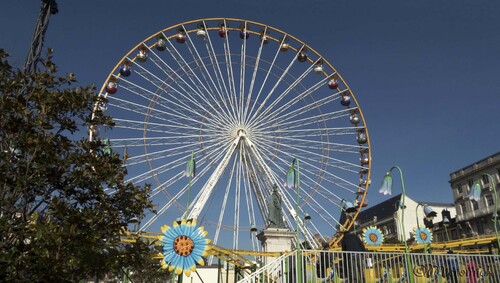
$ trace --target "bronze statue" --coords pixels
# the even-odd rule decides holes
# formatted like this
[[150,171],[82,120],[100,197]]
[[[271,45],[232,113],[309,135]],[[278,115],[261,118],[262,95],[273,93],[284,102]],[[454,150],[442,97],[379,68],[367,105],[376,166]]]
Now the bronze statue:
[[278,188],[276,184],[273,187],[273,189],[270,200],[268,203],[269,217],[269,221],[268,228],[286,228],[283,219],[282,208],[281,210],[282,201],[281,197],[278,192]]

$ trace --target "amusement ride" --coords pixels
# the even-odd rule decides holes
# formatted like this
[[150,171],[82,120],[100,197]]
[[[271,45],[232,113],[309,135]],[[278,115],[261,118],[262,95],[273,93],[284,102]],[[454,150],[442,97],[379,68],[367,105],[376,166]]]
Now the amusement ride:
[[[371,160],[368,130],[361,110],[352,90],[331,63],[311,47],[292,35],[268,25],[242,19],[210,18],[180,23],[151,35],[130,49],[109,73],[99,93],[106,102],[96,104],[94,111],[102,111],[111,116],[116,124],[113,130],[89,128],[89,139],[103,139],[125,158],[129,181],[135,184],[152,184],[151,199],[157,208],[156,212],[145,215],[136,228],[139,233],[157,232],[162,224],[178,219],[194,219],[207,230],[214,244],[230,249],[259,251],[261,247],[255,235],[269,226],[269,204],[272,188],[276,186],[282,202],[284,226],[300,235],[294,241],[295,246],[306,244],[313,248],[320,248],[322,242],[336,243],[338,232],[351,226],[358,212],[366,203],[366,195],[369,184]],[[288,171],[292,167],[301,183],[289,189],[285,183]],[[196,173],[186,174],[186,164],[190,162]],[[339,220],[342,213],[347,213],[350,217]]]

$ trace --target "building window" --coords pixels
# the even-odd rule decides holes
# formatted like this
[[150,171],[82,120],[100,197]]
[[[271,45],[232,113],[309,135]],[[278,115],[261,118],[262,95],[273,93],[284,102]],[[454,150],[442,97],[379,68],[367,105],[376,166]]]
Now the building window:
[[480,235],[484,235],[484,228],[483,223],[479,222],[477,222],[477,233]]
[[488,206],[493,206],[494,204],[494,200],[493,195],[489,194],[485,196],[487,197],[486,198]]
[[465,203],[461,203],[460,205],[462,213],[463,214],[465,214],[467,212],[466,208],[466,204]]
[[396,233],[395,226],[392,224],[388,224],[390,225],[387,225],[386,229],[387,227],[387,230],[388,234],[391,235]]
[[486,175],[482,175],[483,184],[489,184],[490,181],[488,176]]
[[456,189],[457,190],[457,194],[462,194],[463,190],[462,191],[462,186],[459,184]]
[[477,201],[473,200],[470,202],[472,202],[473,210],[478,210],[479,209],[479,205]]
[[468,186],[470,190],[473,186],[474,182],[471,178],[469,181],[468,179]]

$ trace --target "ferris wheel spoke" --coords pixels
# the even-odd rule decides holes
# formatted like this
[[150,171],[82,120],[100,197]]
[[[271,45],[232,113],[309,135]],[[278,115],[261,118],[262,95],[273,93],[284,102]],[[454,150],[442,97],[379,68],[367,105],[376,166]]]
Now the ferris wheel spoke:
[[[325,159],[324,164],[328,164],[329,167],[337,169],[340,169],[349,173],[358,174],[362,166],[352,163],[330,157],[313,152],[298,148],[294,144],[293,148],[292,146],[285,147],[280,150],[285,155],[291,158],[299,157],[304,162],[312,162],[306,164],[311,166],[315,169],[320,170],[320,172],[325,171],[318,167],[311,164],[313,163],[318,163],[318,160]],[[272,150],[274,147],[270,146],[266,146],[266,144],[262,143],[261,150],[268,152],[268,154],[272,154]],[[350,182],[348,183],[354,186],[358,186],[355,184]],[[358,170],[351,169],[353,168],[358,168]],[[325,172],[327,175],[332,173]],[[286,160],[280,160],[284,162]],[[316,158],[313,157],[316,156]]]
[[[226,34],[223,38],[222,43],[223,41],[223,51],[226,68],[226,77],[229,88],[228,96],[229,95],[228,101],[230,106],[234,114],[234,118],[237,122],[238,112],[236,100],[236,93],[235,80],[234,73],[232,67],[233,63],[231,58],[232,54],[230,48],[229,40],[231,37],[229,32],[226,32]],[[227,27],[227,23],[225,19],[223,22],[224,27]]]
[[[206,113],[210,112],[197,102],[193,103],[196,107],[185,105],[178,97],[177,100],[179,103],[172,101],[138,85],[127,80],[122,81],[127,84],[121,86],[126,90],[127,90],[148,101],[148,112],[151,108],[151,104],[155,104],[160,106],[169,111],[172,111],[172,113],[180,115],[180,117],[184,117],[188,120],[197,121],[187,114],[187,113],[197,116],[201,118],[206,118],[210,120],[210,117],[216,118],[219,116],[212,116],[208,117],[196,111],[197,109],[201,109]],[[170,105],[166,105],[162,103],[157,103],[158,100],[163,101],[170,102]],[[173,109],[181,109],[187,112],[185,113]],[[113,96],[109,97],[110,101],[115,99]],[[184,96],[180,93],[178,93],[180,98]],[[216,123],[220,123],[223,121],[219,119]]]
[[[166,159],[166,158],[170,159],[176,156],[183,156],[188,153],[194,148],[194,144],[187,145],[167,150],[162,150],[154,152],[150,152],[145,154],[134,156],[127,160],[129,166],[145,163],[148,163],[157,160]],[[220,156],[220,154],[218,155],[217,154],[220,149],[222,142],[216,143],[209,146],[204,149],[209,155],[210,157],[214,156]],[[206,158],[203,158],[200,162],[200,164],[203,164]],[[170,152],[170,154],[166,155],[167,152]],[[179,150],[186,149],[183,151]],[[175,162],[180,160],[176,160]]]
[[[239,97],[238,106],[239,104],[238,109],[239,109],[238,114],[238,120],[242,125],[243,123],[243,112],[244,106],[243,106],[245,94],[245,90],[246,64],[246,52],[247,40],[246,36],[244,36],[242,40],[241,48],[240,65],[240,76],[239,74],[240,81],[239,88],[239,92],[238,99]],[[245,22],[244,25],[245,34],[248,32],[247,29],[247,22]]]
[[[188,40],[188,47],[190,51],[193,58],[197,58],[195,61],[199,69],[204,70],[201,73],[205,81],[210,82],[209,87],[212,86],[215,90],[214,92],[210,87],[210,91],[206,94],[210,96],[210,97],[214,103],[216,103],[220,110],[224,110],[226,114],[225,118],[229,118],[231,113],[228,108],[223,98],[222,91],[223,93],[222,87],[220,84],[219,76],[217,76],[217,72],[213,72],[218,81],[218,86],[214,81],[214,80],[207,67],[200,55],[189,34],[187,34]],[[218,99],[213,95],[215,92],[218,96]],[[204,45],[208,48],[208,44],[206,42]],[[209,53],[209,57],[212,61],[213,59]],[[224,106],[219,103],[223,102]],[[207,34],[208,38],[210,36]]]
[[[170,162],[162,164],[162,165],[144,172],[133,177],[128,179],[128,181],[137,184],[145,181],[159,175],[164,173],[167,171],[173,171],[177,169],[181,172],[181,168],[184,164],[185,158],[191,154],[191,150],[187,150],[183,152],[177,152],[176,156],[182,155],[175,160],[170,160]],[[179,176],[182,176],[182,173],[179,173],[169,179],[164,185],[160,185],[152,191],[163,190],[165,185],[169,186],[172,182],[172,180],[177,180]],[[170,157],[174,157],[173,155]],[[136,164],[131,164],[134,165]]]
[[[348,117],[351,113],[349,112],[354,109],[343,109],[338,111],[333,111],[330,113],[324,113],[306,117],[301,118],[297,117],[293,120],[288,119],[287,121],[280,121],[276,120],[275,124],[269,124],[266,126],[262,125],[261,128],[262,130],[273,129],[280,129],[281,131],[286,130],[290,130],[296,128],[302,128],[306,126],[310,126],[313,127],[319,123],[325,123],[332,120]],[[355,127],[344,127],[348,129],[351,128],[357,128]]]
[[226,154],[212,174],[206,184],[203,186],[198,195],[198,199],[197,203],[190,212],[190,218],[197,218],[203,207],[210,196],[216,183],[217,183],[228,163],[232,154],[235,150],[238,143],[240,139],[239,135],[229,144],[227,149],[225,150]]
[[[328,138],[334,138],[335,136],[339,136],[352,135],[357,133],[350,128],[320,128],[316,129],[299,129],[284,131],[276,131],[272,132],[268,131],[260,133],[257,137],[268,134],[271,135],[271,133],[277,134],[282,133],[279,136],[280,139],[292,142],[299,141],[303,141],[309,143],[324,143],[327,141],[318,141],[317,139],[319,135],[323,135]],[[358,152],[360,147],[359,143],[353,144],[343,143],[329,142],[327,147],[331,150],[336,150],[340,152],[349,152],[353,153]]]
[[[269,68],[268,69],[262,83],[260,88],[249,112],[248,111],[249,115],[245,118],[248,119],[244,122],[248,123],[254,118],[256,114],[250,115],[250,113],[254,113],[254,109],[258,100],[259,100],[260,96],[262,93],[269,77],[272,71],[276,64],[275,64],[279,54],[280,54],[280,48],[287,38],[286,34],[280,43],[280,45],[276,50],[275,54]],[[290,63],[293,64],[293,61]],[[257,109],[256,112],[258,111]]]
[[220,232],[221,226],[222,228],[222,223],[225,213],[226,207],[230,193],[230,189],[231,187],[236,166],[236,160],[234,160],[232,167],[232,168],[229,173],[228,183],[227,183],[223,200],[220,214],[218,219],[216,232],[214,238],[214,244],[217,244]]
[[[255,181],[256,176],[255,172],[255,165],[252,161],[250,152],[246,151],[244,157],[244,164],[247,169],[245,181],[246,179],[246,183],[245,190],[247,205],[248,210],[249,208],[249,223],[255,225],[256,225],[254,203],[251,197],[252,191],[255,196],[255,200],[257,201],[263,215],[267,215],[267,210],[262,208],[265,207],[265,202],[262,194],[266,191],[258,189],[256,179]],[[265,221],[268,218],[264,216],[263,220]]]
[[181,136],[184,134],[183,130],[197,130],[197,128],[192,126],[191,127],[187,126],[183,127],[177,126],[167,125],[159,123],[154,123],[143,121],[130,120],[124,119],[117,118],[113,119],[117,122],[115,128],[122,128],[131,130],[135,130],[142,131],[146,130],[149,132],[156,132],[170,134],[177,134]]
[[248,160],[249,156],[249,152],[245,152],[244,166],[248,170],[245,172],[246,176],[244,180],[245,197],[247,210],[248,222],[250,226],[249,232],[250,238],[252,245],[252,250],[258,250],[259,245],[257,242],[257,238],[252,236],[254,233],[254,229],[257,229],[256,222],[255,210],[254,205],[254,198],[258,202],[257,194],[253,199],[252,196],[252,186],[251,177],[252,179],[251,173],[252,175],[254,165]]
[[[155,88],[160,90],[165,91],[168,86],[163,80],[151,71],[140,64],[135,64],[134,66],[136,71],[135,71],[138,76],[140,77],[151,86],[155,87]],[[149,49],[152,54],[156,54],[150,49]],[[129,81],[124,78],[122,76],[122,80]],[[127,58],[128,61],[131,61],[131,58]],[[159,96],[159,93],[154,95]]]
[[[168,88],[178,95],[169,95],[173,98],[182,98],[192,104],[198,105],[198,107],[206,112],[209,112],[203,105],[208,105],[211,109],[226,119],[229,117],[224,111],[220,112],[219,110],[224,110],[223,108],[217,109],[213,105],[202,93],[211,93],[205,89],[205,92],[199,88],[193,79],[191,73],[188,71],[195,72],[191,69],[186,71],[183,63],[177,62],[190,81],[190,83],[186,82],[183,76],[179,72],[175,70],[168,64],[155,52],[151,49],[148,50],[155,56],[151,56],[152,60],[158,68],[162,70],[168,77],[171,83],[167,84]],[[175,48],[171,45],[173,47],[167,49],[175,59],[177,56],[172,53],[172,48],[177,52]],[[178,86],[180,90],[174,88],[172,83]],[[200,99],[204,104],[199,103]],[[186,62],[185,65],[190,66]],[[162,91],[166,91],[163,87]],[[183,102],[180,99],[179,102]],[[192,87],[193,84],[195,88]],[[189,108],[186,104],[185,106]]]
[[[305,99],[321,87],[325,85],[327,79],[326,77],[314,85],[295,96],[290,100],[278,107],[274,108],[295,86],[293,84],[285,91],[280,95],[280,99],[275,100],[270,106],[269,104],[268,110],[264,111],[258,120],[255,121],[255,123],[261,122],[264,118],[269,121],[271,121],[279,117],[279,119],[286,119],[287,114],[287,110],[295,108],[300,101]],[[308,103],[301,107],[300,111],[297,109],[293,110],[293,112],[298,113],[303,116],[306,111],[310,111],[313,109],[317,109],[316,101],[311,101],[312,106]],[[312,66],[308,70],[307,74],[312,70]],[[301,78],[296,79],[300,80]]]
[[[166,125],[173,127],[184,128],[189,124],[186,123],[195,124],[199,124],[200,122],[183,112],[175,111],[173,107],[168,110],[172,112],[169,112],[160,110],[155,108],[154,110],[148,107],[138,106],[138,104],[132,103],[121,103],[121,100],[114,100],[119,102],[114,107],[145,117],[143,119],[148,121],[152,119],[161,122]],[[206,125],[211,126],[213,123],[206,123]]]
[[[269,113],[273,113],[275,111],[284,111],[279,109],[274,109],[276,105],[277,105],[294,89],[302,82],[313,69],[313,65],[311,65],[292,83],[288,87],[287,89],[277,96],[273,102],[268,105],[254,122],[254,123],[258,123],[262,121],[263,117],[267,117]],[[314,85],[311,89],[316,89],[320,87],[320,82]],[[280,108],[285,109],[290,107],[287,102]],[[291,105],[294,101],[298,101],[300,95],[292,99]],[[302,91],[302,95],[308,94],[307,90],[303,92]],[[270,115],[272,116],[275,115],[280,114],[278,113]]]
[[[225,109],[220,107],[217,103],[211,103],[218,100],[213,97],[212,92],[206,88],[206,84],[201,81],[197,74],[185,60],[180,54],[171,41],[168,41],[169,45],[171,45],[167,49],[172,57],[187,76],[192,85],[194,85],[197,91],[193,92],[196,94],[196,98],[193,98],[193,100],[200,100],[205,102],[211,109],[226,119],[230,119],[230,115],[223,110]],[[219,106],[219,108],[215,108],[214,104]],[[212,97],[212,101],[208,100]],[[184,84],[186,82],[183,80]],[[173,73],[177,74],[176,72]]]
[[[317,204],[315,205],[308,204],[308,208],[309,208],[324,221],[321,222],[327,223],[331,228],[336,230],[336,225],[341,225],[341,224],[330,212],[329,214],[329,209],[331,212],[331,208],[330,206],[327,210],[326,208],[322,206]],[[333,203],[334,206],[339,206],[335,203]]]
[[[178,74],[167,64],[151,49],[148,50],[155,56],[151,56],[151,61],[168,76],[168,81],[161,79],[151,71],[140,64],[136,64],[136,73],[151,85],[157,89],[157,92],[149,90],[147,91],[153,96],[150,98],[144,97],[141,92],[137,94],[154,102],[158,99],[166,99],[160,94],[164,93],[169,94],[169,97],[174,98],[181,98],[184,100],[177,99],[177,103],[182,105],[187,108],[190,107],[184,101],[188,101],[196,104],[197,100],[193,98],[193,95],[197,95],[196,91],[188,84],[179,82],[185,82],[182,76]],[[181,89],[175,88],[173,82]],[[163,69],[159,62],[163,63],[164,68]],[[187,85],[189,90],[183,87]],[[124,81],[132,84],[129,80]],[[176,95],[171,95],[172,93]]]
[[269,108],[267,104],[277,88],[287,75],[296,61],[295,57],[294,56],[279,78],[263,100],[257,109],[252,115],[250,119],[249,118],[248,123],[251,127],[255,122],[254,119],[258,118],[260,115],[261,117],[260,113],[264,108],[264,111]]
[[234,208],[234,212],[233,225],[235,228],[233,231],[233,249],[238,249],[238,240],[240,213],[240,205],[241,187],[243,176],[241,158],[242,157],[241,147],[234,159],[239,159],[236,168],[236,177],[235,189]]
[[142,232],[148,229],[154,222],[158,220],[159,217],[163,215],[167,210],[184,192],[185,191],[181,190],[172,198],[162,207],[149,219],[147,221],[142,227],[140,227],[139,231]]
[[[149,146],[157,146],[176,145],[180,144],[183,145],[187,143],[184,139],[179,141],[179,137],[170,135],[167,136],[143,137],[119,138],[112,138],[111,141],[114,148],[120,148],[131,147],[129,148],[138,147],[142,147],[146,144]],[[195,139],[199,139],[199,134],[186,134],[182,137],[187,140]]]
[[[157,188],[152,191],[151,195],[154,196],[161,192],[167,193],[168,195],[168,189],[166,189],[172,186],[172,185],[180,180],[184,177],[184,172],[180,172],[163,183],[158,186]],[[163,207],[159,214],[160,214],[167,210],[167,209],[179,199],[179,197],[186,193],[187,190],[189,185],[187,184],[182,187],[182,189],[173,197],[172,198],[169,194],[169,199],[173,200],[168,204],[170,205]],[[195,185],[201,177],[202,176],[203,176],[209,172],[208,167],[200,171],[198,175],[191,180],[191,185]],[[190,208],[192,207],[192,203],[189,207]],[[151,223],[154,222],[153,220]]]
[[[334,230],[336,230],[336,224],[340,224],[333,215],[329,213],[330,207],[325,207],[320,205],[316,202],[312,204],[310,203],[306,203],[308,209],[312,211],[317,215],[323,220],[322,222],[326,223]],[[301,224],[299,228],[308,241],[311,241],[311,244],[317,248],[320,247],[315,241],[313,236],[310,232],[307,226],[301,218]],[[305,208],[298,206],[301,214],[304,215],[306,214]],[[335,202],[333,205],[337,205]]]
[[[247,152],[246,160],[247,176],[248,181],[251,191],[254,195],[259,208],[260,214],[264,223],[268,223],[268,209],[266,203],[266,199],[268,199],[268,191],[270,185],[258,177],[261,175],[256,172],[263,172],[262,168],[255,159],[251,152]],[[250,224],[256,225],[257,222],[255,218],[255,210],[253,207],[253,202],[251,202],[252,206],[252,221]]]
[[180,143],[183,145],[173,148],[164,150],[160,150],[151,152],[146,152],[145,154],[137,155],[130,157],[127,161],[127,165],[131,166],[145,163],[149,163],[153,161],[164,159],[171,158],[176,154],[183,154],[178,152],[181,150],[187,150],[182,153],[184,153],[192,149],[194,144],[188,144]]
[[[247,117],[250,106],[253,91],[255,82],[257,76],[257,72],[259,69],[259,65],[264,44],[264,39],[260,39],[260,45],[258,51],[257,57],[256,57],[252,75],[249,88],[248,91],[246,104],[244,108],[243,116],[244,120],[243,119],[242,124],[246,122]],[[263,31],[263,36],[267,35],[268,31],[266,26]]]
[[171,125],[166,125],[162,123],[155,123],[142,121],[130,120],[115,118],[115,121],[120,123],[115,124],[115,128],[120,128],[142,132],[147,130],[149,134],[155,132],[155,133],[170,134],[179,139],[183,138],[188,139],[193,137],[193,133],[197,132],[198,133],[197,137],[206,137],[204,138],[216,137],[218,134],[220,132],[206,128],[201,129],[193,126],[187,125],[183,126]]
[[[323,106],[333,102],[333,101],[338,100],[343,92],[338,92],[340,93],[327,96],[319,100],[317,100],[312,104],[304,104],[303,106],[295,105],[293,110],[283,113],[279,113],[282,115],[273,115],[273,117],[268,117],[267,121],[262,121],[259,125],[271,125],[277,122],[281,122],[282,123],[288,121],[292,121],[298,117],[302,117],[310,113],[312,117],[316,117],[318,109]],[[340,113],[344,113],[343,115],[337,116],[333,118],[337,118],[346,117],[345,110],[341,110],[330,114]]]
[[[323,131],[312,131],[312,133],[302,134],[304,135],[284,136],[284,135],[279,138],[282,141],[286,141],[294,145],[294,149],[296,147],[309,148],[313,150],[321,151],[326,149],[325,145],[325,141],[313,140],[323,133]],[[360,150],[359,144],[349,144],[333,143],[329,143],[327,148],[329,152],[350,153],[355,154],[359,154]],[[277,146],[279,145],[275,142],[270,142]],[[323,157],[322,153],[319,157]],[[331,135],[330,131],[328,135]]]
[[[213,94],[221,91],[218,89],[211,76],[207,69],[203,59],[200,55],[189,33],[186,33],[187,40],[186,45],[189,52],[198,70],[200,70],[200,74],[202,77],[202,81],[197,75],[197,79],[203,86],[207,91],[207,95],[209,95],[212,100],[217,101],[214,97]],[[199,39],[203,44],[206,44],[204,37]],[[182,28],[186,29],[183,25]],[[195,71],[192,68],[191,71]]]
[[[312,188],[307,182],[308,181],[311,181],[311,184],[314,184],[315,188],[322,188],[327,191],[333,190],[332,189],[328,190],[321,184],[309,176],[317,176],[310,171],[313,170],[320,172],[326,177],[330,177],[334,180],[330,180],[327,178],[322,177],[322,181],[349,192],[349,194],[353,194],[356,192],[352,189],[350,189],[346,186],[349,186],[357,188],[357,185],[345,180],[340,177],[325,170],[320,168],[316,168],[314,166],[310,166],[301,169],[301,172],[305,174],[301,178],[308,180],[302,183],[303,188],[304,186],[311,188],[311,191],[317,190]],[[342,198],[335,194],[331,193],[331,197],[341,200]],[[304,162],[305,165],[310,165],[306,162]],[[306,159],[300,159],[303,160],[308,160]],[[341,183],[338,182],[341,181]]]
[[[219,60],[217,59],[218,55],[215,52],[214,46],[213,46],[211,38],[210,33],[207,33],[207,39],[209,44],[206,45],[207,50],[215,76],[219,85],[221,92],[219,93],[221,102],[224,106],[227,113],[230,113],[230,116],[234,118],[237,117],[233,107],[228,106],[228,101],[230,101],[231,97],[230,91],[227,86],[221,70]],[[205,25],[205,21],[203,24]]]
[[230,48],[229,40],[230,36],[229,33],[227,33],[223,43],[226,65],[226,72],[227,72],[230,97],[229,100],[230,106],[234,109],[235,115],[235,119],[239,121],[238,118],[239,112],[236,94],[237,93],[235,85],[235,78],[232,64],[233,65],[231,57],[232,55]]
[[[177,167],[181,168],[180,167],[179,160],[171,162],[170,162],[161,166],[157,168],[150,168],[150,170],[145,171],[142,173],[128,179],[127,181],[136,184],[142,183],[150,179],[155,179],[155,177],[167,171],[172,170]],[[157,188],[153,189],[153,191],[160,190],[164,189],[162,187],[158,186]],[[181,174],[179,175],[174,176],[172,180],[177,177],[183,175]]]
[[[277,176],[275,171],[271,169],[266,161],[255,147],[250,144],[249,148],[251,152],[252,156],[254,156],[262,170],[263,175],[268,185],[267,190],[269,195],[271,194],[270,189],[271,191],[271,184],[280,184],[281,182]],[[294,210],[292,204],[287,198],[283,198],[284,205],[290,213],[293,219],[295,216]],[[292,223],[293,223],[288,214],[284,215],[286,225],[288,225],[288,227],[292,227]],[[282,172],[286,171],[283,167],[277,171]],[[280,168],[280,165],[275,164],[276,168]],[[280,195],[284,195],[281,189],[280,191]],[[280,188],[280,186],[277,187]],[[267,220],[267,215],[266,218]]]
[[[224,154],[221,150],[224,145],[222,144],[216,144],[212,150],[207,152],[208,154],[201,159],[198,163],[201,165],[208,163],[208,165],[203,170],[198,173],[198,177],[193,178],[193,183],[196,183],[198,179],[206,173],[210,171],[210,167],[217,163],[221,159]],[[158,174],[160,174],[173,169],[177,168],[182,169],[187,156],[191,155],[191,150],[187,150],[183,152],[179,152],[175,155],[173,155],[170,157],[181,156],[176,159],[157,167],[158,171]],[[163,185],[158,187],[168,186],[173,183],[171,181],[176,179],[173,178]],[[206,150],[210,149],[208,146]]]
[[[177,49],[172,43],[171,41],[167,41],[169,45],[166,49],[182,71],[186,75],[190,82],[189,84],[183,79],[181,80],[183,84],[189,87],[197,94],[200,99],[207,100],[202,94],[204,91],[208,93],[209,91],[199,79],[195,74],[195,72],[181,55]],[[179,74],[172,69],[173,73],[177,77],[182,78]],[[196,91],[190,86],[191,85],[195,87]]]

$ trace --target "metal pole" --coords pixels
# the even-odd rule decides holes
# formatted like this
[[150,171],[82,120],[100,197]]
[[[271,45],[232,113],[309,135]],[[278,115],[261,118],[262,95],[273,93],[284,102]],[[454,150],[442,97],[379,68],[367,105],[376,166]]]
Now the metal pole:
[[41,8],[39,13],[39,17],[33,34],[29,52],[28,53],[24,67],[24,71],[28,73],[34,73],[36,70],[36,65],[40,59],[41,52],[43,47],[46,31],[48,27],[50,15],[58,12],[57,4],[55,0],[42,0]]
[[447,225],[444,225],[443,223],[444,229],[445,227],[445,232],[447,241],[450,241],[449,236],[447,229]]
[[297,158],[297,193],[296,224],[297,249],[297,274],[298,278],[297,283],[302,283],[302,264],[301,251],[301,247],[299,235],[299,212],[300,190],[300,168],[299,161]]
[[390,173],[393,169],[397,169],[400,175],[400,176],[402,187],[401,207],[402,213],[401,219],[402,239],[405,249],[405,253],[407,264],[407,271],[410,283],[411,283],[415,282],[413,278],[413,273],[411,261],[409,255],[409,251],[406,240],[405,236],[406,236],[405,232],[404,223],[405,200],[406,193],[403,174],[401,168],[398,166],[393,166],[389,171]]
[[418,212],[418,207],[422,205],[422,203],[418,203],[415,210],[416,217],[417,229],[420,227],[419,223]]
[[217,283],[220,283],[221,273],[221,261],[219,257],[218,259],[218,272],[217,279]]
[[499,254],[500,252],[500,242],[499,238],[497,225],[498,211],[498,199],[496,189],[495,181],[491,175],[486,173],[483,173],[483,175],[486,175],[492,185],[494,194],[495,210],[493,214],[493,219],[497,244],[497,250]]

